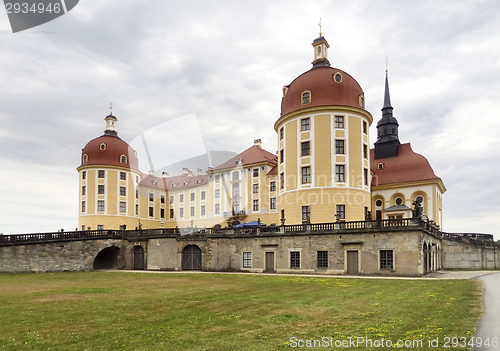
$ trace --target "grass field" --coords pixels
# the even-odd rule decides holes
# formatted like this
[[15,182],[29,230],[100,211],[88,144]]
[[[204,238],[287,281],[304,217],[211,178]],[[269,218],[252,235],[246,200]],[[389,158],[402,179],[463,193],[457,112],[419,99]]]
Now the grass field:
[[165,274],[109,272],[91,272],[43,274],[0,275],[0,350],[293,350],[298,340],[340,340],[359,337],[367,337],[373,340],[423,340],[423,347],[414,349],[444,350],[445,348],[427,348],[428,341],[448,336],[469,337],[473,335],[481,312],[481,285],[479,281],[463,280],[399,280],[298,277],[273,275],[191,274]]

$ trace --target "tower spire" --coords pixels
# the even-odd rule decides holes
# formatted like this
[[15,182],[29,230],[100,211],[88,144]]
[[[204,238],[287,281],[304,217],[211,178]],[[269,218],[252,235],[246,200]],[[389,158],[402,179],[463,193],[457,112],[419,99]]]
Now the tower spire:
[[382,117],[377,124],[377,129],[378,137],[375,143],[375,159],[393,157],[397,156],[400,143],[398,135],[398,129],[399,125],[397,120],[393,115],[393,108],[391,104],[390,98],[388,78],[388,70],[386,65],[385,87],[384,100],[382,110]]
[[109,115],[105,117],[106,124],[106,128],[104,132],[104,135],[112,136],[116,136],[117,138],[117,134],[116,125],[117,119],[112,113],[112,104],[110,104],[109,111],[110,109],[110,113]]

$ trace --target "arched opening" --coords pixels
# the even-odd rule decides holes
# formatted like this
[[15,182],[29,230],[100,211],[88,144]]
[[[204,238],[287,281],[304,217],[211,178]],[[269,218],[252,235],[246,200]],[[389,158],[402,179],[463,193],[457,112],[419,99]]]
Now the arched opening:
[[427,243],[424,242],[422,250],[423,250],[423,273],[426,274],[427,274],[428,270],[427,261]]
[[138,245],[133,247],[133,251],[134,269],[137,270],[144,270],[145,268],[145,260],[144,249],[142,246]]
[[196,245],[187,245],[182,252],[182,270],[201,270],[201,262],[202,256],[201,249]]
[[119,269],[119,256],[120,250],[117,246],[113,246],[104,249],[100,251],[97,255],[94,260],[93,269]]

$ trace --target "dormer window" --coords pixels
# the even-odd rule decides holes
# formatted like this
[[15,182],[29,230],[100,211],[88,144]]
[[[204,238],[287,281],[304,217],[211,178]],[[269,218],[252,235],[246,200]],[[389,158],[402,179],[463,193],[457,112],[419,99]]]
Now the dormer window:
[[284,86],[283,89],[283,97],[285,97],[288,91],[288,86]]
[[127,163],[127,157],[125,155],[121,155],[120,158],[120,163],[125,164]]
[[361,108],[364,108],[365,106],[364,96],[360,95],[359,98],[359,104]]
[[381,170],[384,168],[384,164],[383,163],[379,163],[378,165],[378,169]]
[[340,72],[336,72],[333,76],[335,82],[337,83],[341,83],[342,81],[342,74]]
[[89,162],[88,161],[88,156],[89,155],[85,154],[83,156],[83,163]]
[[103,150],[107,149],[106,148],[106,144],[102,143],[100,145],[100,149]]
[[301,96],[302,105],[307,104],[311,102],[311,93],[310,91],[306,91],[302,93]]

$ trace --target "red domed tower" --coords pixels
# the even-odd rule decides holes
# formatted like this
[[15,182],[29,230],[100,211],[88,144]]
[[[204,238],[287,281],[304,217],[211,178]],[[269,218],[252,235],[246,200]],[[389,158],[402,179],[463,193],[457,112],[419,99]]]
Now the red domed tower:
[[117,118],[111,113],[105,117],[106,129],[103,135],[90,141],[82,150],[81,163],[77,169],[79,173],[80,196],[79,213],[79,228],[83,230],[92,229],[118,229],[124,225],[130,228],[138,226],[139,220],[138,212],[139,200],[135,194],[142,175],[138,168],[138,159],[135,152],[126,142],[119,138],[116,128]]
[[313,41],[314,54],[313,67],[299,76],[288,85],[284,86],[280,117],[275,124],[275,129],[278,134],[279,176],[280,180],[278,202],[278,207],[287,224],[295,224],[309,220],[314,223],[323,222],[332,222],[337,218],[343,220],[364,220],[365,211],[370,208],[369,138],[368,129],[374,119],[366,109],[363,90],[356,80],[343,70],[331,67],[327,57],[328,41],[321,35]]

